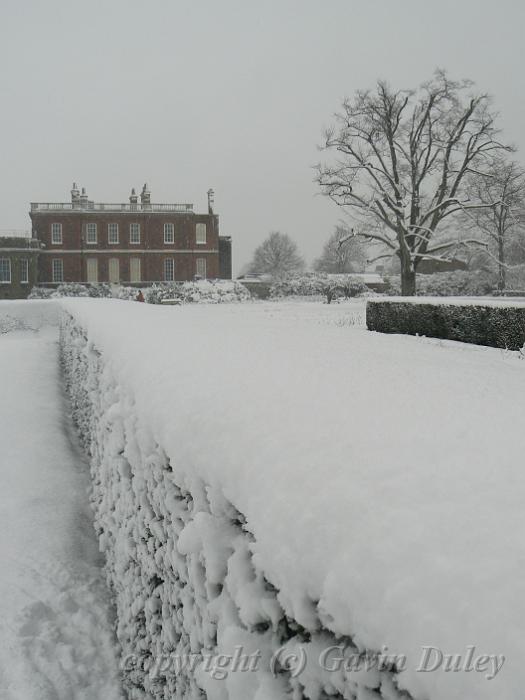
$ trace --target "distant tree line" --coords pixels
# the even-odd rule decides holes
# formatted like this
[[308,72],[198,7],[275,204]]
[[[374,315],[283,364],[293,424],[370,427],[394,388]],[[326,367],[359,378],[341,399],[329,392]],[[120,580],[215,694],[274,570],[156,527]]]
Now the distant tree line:
[[[306,264],[296,244],[289,235],[274,230],[256,249],[252,259],[245,271],[251,274],[267,274],[278,280],[303,272],[306,268]],[[362,272],[366,265],[366,249],[362,242],[354,237],[349,236],[350,229],[345,225],[339,224],[325,242],[321,255],[313,264],[313,271],[338,274]]]

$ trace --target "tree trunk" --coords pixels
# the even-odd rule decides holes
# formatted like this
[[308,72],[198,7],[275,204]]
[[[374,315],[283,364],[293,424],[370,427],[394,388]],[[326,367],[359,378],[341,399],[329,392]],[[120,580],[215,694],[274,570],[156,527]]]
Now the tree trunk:
[[506,277],[505,258],[504,241],[502,236],[498,236],[498,290],[502,292],[506,289]]
[[407,258],[401,257],[401,291],[403,296],[412,296],[416,295],[416,272],[413,264],[407,255]]

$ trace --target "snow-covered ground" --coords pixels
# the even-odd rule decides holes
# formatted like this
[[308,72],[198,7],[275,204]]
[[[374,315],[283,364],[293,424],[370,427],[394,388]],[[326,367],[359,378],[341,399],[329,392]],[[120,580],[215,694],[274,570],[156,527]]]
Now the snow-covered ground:
[[[208,484],[243,514],[255,539],[252,547],[256,564],[277,590],[283,610],[309,631],[322,625],[337,635],[349,635],[363,648],[407,656],[407,666],[397,679],[414,697],[435,700],[513,700],[523,697],[525,685],[525,606],[521,587],[525,569],[525,480],[522,467],[525,443],[522,421],[525,390],[525,364],[518,354],[455,343],[369,333],[362,327],[362,304],[329,305],[286,302],[216,307],[185,306],[165,308],[106,300],[69,300],[62,302],[101,353],[108,377],[116,378],[127,400],[119,401],[117,394],[103,399],[113,414],[125,422],[130,411],[151,434],[148,443],[160,445],[175,469]],[[428,646],[443,654],[460,655],[458,671],[418,672]]]
[[121,698],[117,660],[108,593],[100,569],[101,564],[88,501],[88,467],[80,452],[68,418],[68,407],[61,389],[58,358],[57,307],[54,302],[0,302],[0,433],[2,445],[0,463],[0,694],[1,700],[116,700]]

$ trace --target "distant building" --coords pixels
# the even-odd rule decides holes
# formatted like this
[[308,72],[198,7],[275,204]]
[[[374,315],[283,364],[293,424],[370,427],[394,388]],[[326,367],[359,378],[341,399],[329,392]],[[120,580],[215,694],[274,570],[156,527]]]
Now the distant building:
[[89,199],[84,189],[80,191],[74,183],[69,203],[31,203],[32,236],[43,245],[38,264],[38,283],[50,286],[66,282],[93,283],[104,282],[139,286],[159,282],[186,281],[198,278],[219,278],[227,275],[231,280],[231,238],[219,236],[219,218],[213,211],[213,190],[208,190],[208,213],[202,214],[195,213],[192,204],[152,203],[149,188],[145,184],[139,197],[133,189],[127,203],[96,203]]
[[417,267],[417,272],[420,274],[432,274],[440,272],[447,272],[468,270],[468,266],[466,262],[453,257],[452,259],[432,260],[433,259],[422,260]]
[[219,236],[219,278],[224,279],[232,279],[232,253],[231,236]]
[[18,236],[1,236],[0,241],[0,299],[22,299],[27,297],[31,289],[37,283],[38,258],[40,251],[39,242],[33,238]]

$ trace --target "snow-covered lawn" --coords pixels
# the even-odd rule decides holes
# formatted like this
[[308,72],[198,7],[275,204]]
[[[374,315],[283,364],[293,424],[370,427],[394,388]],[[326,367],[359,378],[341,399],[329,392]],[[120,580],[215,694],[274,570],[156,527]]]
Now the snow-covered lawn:
[[[525,364],[517,354],[455,343],[369,333],[360,324],[363,306],[358,303],[331,305],[285,302],[216,307],[187,306],[164,308],[106,300],[69,300],[62,303],[85,330],[127,398],[110,410],[120,415],[132,410],[178,469],[211,485],[243,514],[254,537],[254,560],[278,591],[278,599],[288,615],[310,630],[320,623],[336,634],[352,636],[362,647],[407,656],[408,662],[398,681],[417,698],[437,700],[517,700],[525,689],[525,605],[521,586],[525,572],[525,499],[523,410],[525,391]],[[444,654],[462,654],[462,668],[456,672],[418,672],[426,645],[436,647]],[[469,647],[474,657],[487,656],[477,671],[468,670]]]
[[116,700],[121,697],[117,675],[118,669],[107,589],[100,570],[101,564],[88,501],[88,467],[78,448],[68,417],[59,374],[57,335],[57,307],[54,302],[0,302],[0,434],[1,438],[0,475],[0,698],[4,700]]

